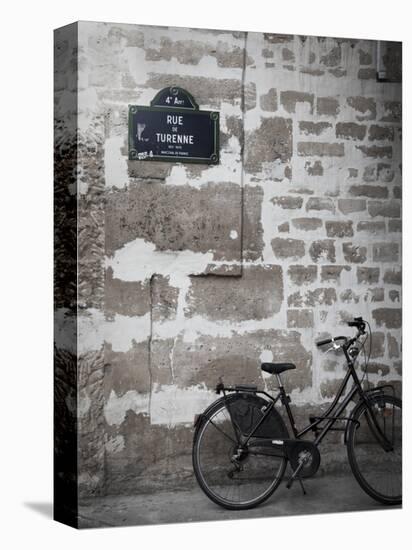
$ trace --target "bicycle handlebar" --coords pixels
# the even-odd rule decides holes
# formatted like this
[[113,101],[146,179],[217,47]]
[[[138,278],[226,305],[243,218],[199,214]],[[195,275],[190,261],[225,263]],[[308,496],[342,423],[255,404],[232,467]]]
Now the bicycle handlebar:
[[346,341],[348,337],[344,336],[337,336],[339,337],[330,338],[318,341],[316,344],[319,347],[328,344],[332,343],[337,340],[341,340],[342,339]]
[[[358,329],[358,333],[357,338],[360,334],[364,334],[365,330],[365,321],[360,317],[355,317],[353,321],[346,322],[349,327],[355,327]],[[342,338],[345,342],[351,341],[347,337],[343,336],[337,336],[339,337],[330,338],[322,340],[316,342],[316,346],[318,347],[335,342],[337,340],[341,340]]]

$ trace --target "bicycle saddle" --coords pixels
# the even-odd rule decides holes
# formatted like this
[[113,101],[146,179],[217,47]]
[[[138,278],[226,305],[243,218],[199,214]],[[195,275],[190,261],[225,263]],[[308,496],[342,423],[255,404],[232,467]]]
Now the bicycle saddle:
[[296,365],[295,365],[291,363],[263,363],[262,362],[261,367],[262,370],[271,374],[279,374],[287,370],[296,369]]

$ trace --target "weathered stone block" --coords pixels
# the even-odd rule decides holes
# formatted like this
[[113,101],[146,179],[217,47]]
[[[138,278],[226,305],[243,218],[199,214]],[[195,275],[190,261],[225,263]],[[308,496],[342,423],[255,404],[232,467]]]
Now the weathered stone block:
[[285,61],[289,61],[294,62],[295,60],[295,55],[293,51],[288,48],[283,48],[282,51],[282,59]]
[[288,307],[300,307],[305,306],[309,307],[333,305],[337,300],[336,289],[331,287],[329,288],[322,288],[324,287],[313,290],[309,290],[303,294],[300,292],[296,292],[288,296]]
[[336,261],[334,240],[328,239],[314,241],[310,246],[309,251],[311,257],[314,262],[325,261],[334,263]]
[[368,146],[360,145],[355,147],[361,151],[364,157],[375,158],[392,158],[393,151],[392,146],[376,146],[378,145]]
[[271,241],[271,243],[274,253],[276,257],[281,259],[290,258],[302,258],[305,254],[305,244],[303,240],[300,240],[288,238],[276,238]]
[[377,332],[375,331],[372,334],[371,344],[372,343],[371,353],[370,357],[373,359],[380,358],[378,357],[383,357],[385,353],[385,333],[381,332]]
[[394,141],[394,128],[391,126],[383,126],[374,124],[369,127],[369,132],[368,136],[370,141]]
[[369,213],[372,217],[379,216],[395,218],[399,218],[401,213],[401,206],[399,200],[393,199],[395,200],[379,201],[380,200],[369,201],[368,205],[368,209]]
[[362,283],[369,284],[378,283],[379,281],[380,270],[379,267],[357,267],[357,279],[358,283]]
[[309,161],[306,161],[304,167],[309,176],[322,176],[324,172],[323,166],[321,162],[322,161],[317,160],[313,162]]
[[175,383],[182,388],[203,384],[213,390],[221,376],[227,384],[257,384],[262,387],[261,355],[263,350],[270,352],[275,360],[293,362],[298,368],[294,371],[288,371],[287,376],[288,386],[295,388],[303,389],[312,383],[312,375],[310,367],[312,362],[312,354],[302,345],[300,332],[293,330],[259,330],[252,332],[232,333],[232,337],[218,337],[206,335],[199,336],[195,345],[191,345],[179,338],[176,343],[174,353],[174,362],[179,365],[179,370],[175,374]]
[[379,182],[388,183],[392,182],[395,176],[395,172],[391,165],[392,164],[382,163],[378,163],[377,168],[377,173]]
[[314,94],[298,91],[282,91],[280,94],[280,101],[284,109],[289,113],[296,113],[296,103],[306,103],[309,105],[311,114],[313,112],[314,98]]
[[388,222],[388,231],[391,232],[402,232],[402,221],[398,219],[390,219]]
[[311,328],[314,324],[313,311],[309,309],[302,309],[294,310],[296,309],[291,309],[287,311],[287,324],[288,328]]
[[339,238],[348,237],[352,237],[354,233],[353,232],[353,221],[325,221],[325,225],[327,236],[332,238],[335,237]]
[[332,265],[323,265],[321,268],[321,282],[328,281],[332,281],[339,284],[340,280],[341,274],[343,270],[350,271],[352,267],[345,265],[346,266]]
[[341,67],[335,67],[337,68],[330,69],[329,68],[328,73],[338,78],[340,78],[347,75],[347,73],[346,69],[342,69]]
[[372,62],[372,57],[371,53],[363,50],[364,49],[359,49],[358,53],[359,57],[359,64],[362,65],[370,65]]
[[134,343],[132,348],[126,352],[113,351],[112,346],[106,342],[104,354],[104,397],[106,404],[112,391],[119,399],[129,391],[137,391],[143,394],[147,394],[150,390],[149,363],[149,349],[147,341],[141,343]]
[[264,244],[263,241],[263,231],[261,215],[263,195],[262,187],[245,185],[243,195],[243,218],[242,249],[243,259],[248,260],[255,260],[261,258]]
[[323,133],[327,129],[332,127],[332,124],[328,122],[323,122],[303,121],[299,121],[299,129],[302,134],[309,135],[319,135]]
[[368,182],[376,182],[377,180],[377,163],[375,163],[365,167],[363,173],[363,181]]
[[342,53],[340,45],[334,47],[326,54],[321,56],[320,61],[320,63],[325,65],[328,67],[334,67],[340,64],[342,57]]
[[158,45],[146,49],[146,60],[151,61],[171,61],[173,57],[180,63],[188,65],[198,65],[201,60],[205,55],[215,57],[217,65],[221,67],[238,68],[242,67],[244,60],[244,53],[242,48],[224,41],[220,40],[213,46],[198,40],[173,40],[167,36],[163,36]]
[[368,373],[375,374],[379,375],[381,377],[386,376],[390,371],[390,367],[387,365],[382,363],[374,362],[369,362],[368,365]]
[[399,101],[384,101],[384,111],[385,111],[384,115],[381,119],[381,121],[386,122],[400,123],[402,120],[402,103]]
[[364,263],[366,260],[367,252],[367,248],[364,246],[355,245],[351,243],[343,243],[342,248],[344,257],[347,262],[352,263]]
[[263,118],[259,127],[255,130],[246,133],[245,144],[245,155],[244,166],[246,171],[253,174],[261,171],[264,163],[279,161],[283,163],[287,162],[291,159],[292,153],[292,120],[278,117],[272,118]]
[[393,289],[389,290],[389,297],[392,302],[400,302],[400,294],[398,290],[394,290]]
[[366,134],[366,126],[351,122],[340,122],[336,124],[336,137],[344,139],[359,140],[363,140]]
[[330,116],[335,117],[337,116],[340,110],[339,105],[339,99],[332,97],[317,97],[317,111],[318,115],[326,115]]
[[124,281],[113,277],[113,271],[111,267],[106,269],[105,279],[105,313],[109,318],[117,314],[129,316],[136,316],[143,315],[149,312],[151,307],[150,300],[150,291],[148,281],[144,282],[140,282]]
[[323,222],[320,218],[295,218],[291,220],[291,222],[294,227],[299,230],[309,231],[313,231],[317,230],[321,227]]
[[360,221],[357,225],[357,231],[363,232],[367,232],[371,234],[375,234],[384,233],[386,230],[386,226],[384,221]]
[[236,231],[240,236],[242,190],[238,185],[226,183],[206,184],[199,189],[185,185],[181,186],[167,185],[151,181],[150,185],[146,182],[132,185],[128,188],[114,191],[106,196],[106,255],[111,256],[125,245],[134,241],[138,243],[146,241],[152,243],[158,251],[172,250],[177,252],[183,250],[213,254],[213,260],[240,260],[241,239],[231,239],[231,231]]
[[255,108],[256,106],[256,84],[253,82],[247,82],[244,86],[244,110],[247,111]]
[[264,58],[269,59],[274,57],[274,51],[267,48],[263,48],[261,53]]
[[364,297],[364,301],[367,302],[380,302],[384,301],[384,289],[382,288],[369,288],[365,294]]
[[338,207],[341,212],[345,215],[366,210],[366,200],[362,199],[338,199]]
[[298,196],[293,196],[287,195],[289,196],[280,196],[272,198],[271,201],[273,204],[279,206],[284,209],[301,209],[303,202],[303,198]]
[[209,276],[192,277],[190,289],[187,296],[187,304],[186,313],[190,316],[199,315],[211,320],[223,320],[240,321],[252,319],[257,320],[270,317],[279,312],[283,299],[283,288],[282,267],[274,265],[244,267],[242,276],[237,278]]
[[374,120],[376,117],[376,103],[375,99],[371,97],[356,96],[352,96],[347,98],[347,102],[349,106],[359,113],[362,113],[356,115],[356,119],[359,121]]
[[305,265],[291,265],[288,269],[288,274],[291,281],[293,284],[300,286],[313,283],[317,277],[317,266],[315,265],[303,266]]
[[375,321],[377,326],[385,326],[390,329],[401,328],[402,324],[402,308],[379,308],[372,311],[372,316]]
[[309,197],[309,198],[306,204],[306,210],[309,211],[314,210],[319,211],[326,210],[331,212],[335,212],[335,206],[333,200],[329,198],[325,197]]
[[298,155],[303,156],[310,156],[343,157],[345,153],[343,143],[334,143],[314,142],[298,142]]
[[401,199],[402,197],[402,188],[399,186],[394,186],[393,191],[393,195],[395,199]]
[[355,293],[352,289],[346,289],[340,293],[340,300],[344,303],[359,303],[359,299],[360,299],[359,295]]
[[290,231],[290,227],[289,222],[284,222],[278,226],[278,232],[280,232],[284,233],[284,232],[288,233]]
[[268,33],[264,33],[264,40],[269,43],[274,44],[281,44],[291,42],[294,40],[294,35],[276,34]]
[[272,112],[276,111],[278,107],[278,103],[277,90],[274,88],[270,88],[267,93],[260,96],[260,105],[261,109],[265,111]]
[[171,278],[156,274],[151,278],[151,285],[152,319],[153,322],[173,319],[176,317],[178,297],[179,297],[179,289],[170,285],[170,279]]
[[361,67],[358,71],[358,78],[362,80],[376,80],[376,72],[374,68]]
[[402,270],[398,270],[394,269],[396,270],[386,270],[383,277],[383,281],[388,284],[399,285],[403,284],[402,283]]
[[387,334],[388,348],[388,352],[389,358],[398,358],[400,355],[398,340],[389,333]]
[[383,186],[373,185],[352,185],[349,190],[350,194],[354,196],[364,196],[372,198],[388,198],[388,188]]
[[385,242],[383,243],[377,243],[373,244],[373,261],[378,262],[397,262],[399,258],[399,243],[389,243]]

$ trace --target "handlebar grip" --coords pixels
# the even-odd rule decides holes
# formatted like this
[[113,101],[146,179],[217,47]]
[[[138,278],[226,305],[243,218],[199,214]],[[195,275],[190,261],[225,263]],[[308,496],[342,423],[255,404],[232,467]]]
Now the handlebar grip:
[[316,346],[320,347],[321,346],[332,343],[332,339],[328,338],[330,339],[321,340],[317,342],[316,341]]

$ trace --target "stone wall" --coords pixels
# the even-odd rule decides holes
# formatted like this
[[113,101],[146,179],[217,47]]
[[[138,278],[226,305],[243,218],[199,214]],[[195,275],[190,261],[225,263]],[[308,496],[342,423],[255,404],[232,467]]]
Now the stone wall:
[[[353,333],[344,322],[360,314],[372,324],[373,340],[369,379],[372,383],[401,382],[401,84],[376,81],[376,45],[375,41],[79,22],[78,27],[78,145],[77,201],[78,205],[78,330],[79,474],[81,495],[149,490],[161,487],[180,487],[193,482],[191,448],[193,417],[217,397],[213,391],[219,376],[229,383],[254,383],[269,390],[275,387],[272,379],[261,375],[260,361],[293,361],[298,367],[284,376],[300,424],[313,411],[326,407],[345,372],[342,357],[317,350],[316,338]],[[127,161],[127,104],[148,105],[160,88],[178,84],[193,94],[201,109],[219,110],[221,123],[221,163],[217,166]],[[346,457],[342,445],[324,463],[338,466]],[[64,97],[56,107],[64,110]]]

